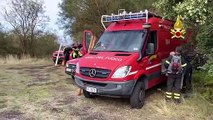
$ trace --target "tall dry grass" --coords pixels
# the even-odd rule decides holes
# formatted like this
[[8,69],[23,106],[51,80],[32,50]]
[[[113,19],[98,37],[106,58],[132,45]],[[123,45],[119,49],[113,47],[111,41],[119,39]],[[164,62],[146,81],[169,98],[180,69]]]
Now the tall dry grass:
[[50,58],[49,59],[47,58],[33,58],[28,55],[25,55],[20,58],[16,55],[9,55],[5,57],[0,57],[0,65],[4,65],[7,64],[11,65],[18,64],[50,64],[52,62]]

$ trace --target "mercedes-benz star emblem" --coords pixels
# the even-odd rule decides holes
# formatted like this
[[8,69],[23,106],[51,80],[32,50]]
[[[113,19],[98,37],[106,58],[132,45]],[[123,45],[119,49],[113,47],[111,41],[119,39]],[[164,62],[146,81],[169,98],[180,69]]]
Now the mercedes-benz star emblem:
[[95,69],[91,69],[89,72],[89,76],[91,77],[95,77],[96,73],[96,70]]

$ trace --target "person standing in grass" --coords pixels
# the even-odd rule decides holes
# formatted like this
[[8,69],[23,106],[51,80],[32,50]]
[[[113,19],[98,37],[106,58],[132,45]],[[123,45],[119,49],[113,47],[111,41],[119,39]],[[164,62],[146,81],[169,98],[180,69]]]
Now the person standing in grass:
[[66,65],[66,62],[69,61],[70,51],[72,51],[72,48],[68,46],[69,47],[65,47],[64,52],[64,57],[65,55],[64,61],[64,65]]
[[173,99],[177,102],[180,103],[181,101],[181,91],[183,80],[184,69],[187,65],[187,64],[184,59],[181,55],[181,48],[177,48],[174,55],[170,55],[168,59],[164,62],[166,63],[164,64],[167,69],[168,80],[167,81],[167,89],[165,98],[167,102]]
[[[71,54],[70,54],[73,60],[74,59],[79,58],[83,56],[80,50],[82,46],[82,45],[76,43],[76,44],[73,45]],[[82,90],[80,87],[77,91],[77,95],[81,95],[83,91]]]

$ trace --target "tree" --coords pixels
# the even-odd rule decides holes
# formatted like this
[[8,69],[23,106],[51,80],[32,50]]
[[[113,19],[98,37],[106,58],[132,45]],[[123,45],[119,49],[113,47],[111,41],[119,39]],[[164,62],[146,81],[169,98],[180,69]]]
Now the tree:
[[29,54],[32,56],[34,56],[34,44],[36,36],[37,35],[40,33],[44,26],[47,19],[46,15],[45,17],[44,14],[44,8],[42,2],[38,0],[11,0],[11,7],[8,9],[5,8],[4,11],[4,17],[5,19],[13,28],[14,33],[18,35],[19,41],[20,46],[23,54]]
[[12,38],[12,34],[10,32],[6,32],[1,24],[0,25],[0,55],[1,57],[5,57],[9,54],[18,54],[20,52],[19,48],[15,45],[13,44],[14,42]]
[[208,1],[209,0],[196,0],[198,1],[192,0],[157,0],[153,5],[155,6],[156,10],[159,14],[161,14],[166,18],[172,19],[175,20],[175,17],[176,19],[177,15],[181,15],[184,20],[185,24],[187,27],[191,27],[193,31],[193,42],[196,42],[195,39],[201,26],[202,25],[206,23],[208,19],[207,20],[207,16],[209,16],[209,10],[208,10],[211,6]]
[[47,31],[48,32],[45,32],[37,37],[36,43],[35,45],[36,49],[34,50],[35,54],[36,57],[40,58],[45,57],[49,57],[47,58],[51,57],[49,56],[52,55],[53,52],[58,49],[58,45],[56,41],[57,41],[58,37],[57,38],[56,34],[52,33]]
[[6,53],[7,50],[7,46],[6,48],[7,44],[5,41],[6,35],[6,34],[3,30],[3,28],[1,24],[0,25],[0,54],[1,56],[5,56],[7,52]]
[[104,29],[101,24],[101,20],[100,20],[102,15],[114,13],[116,14],[119,9],[124,9],[127,11],[137,12],[141,10],[148,9],[153,9],[152,4],[154,0],[103,0],[63,0],[63,2],[59,5],[61,9],[60,15],[61,17],[61,22],[63,26],[67,31],[67,33],[74,37],[75,39],[79,40],[82,32],[83,30],[88,29],[92,30],[94,34],[98,37],[99,37],[104,30]]

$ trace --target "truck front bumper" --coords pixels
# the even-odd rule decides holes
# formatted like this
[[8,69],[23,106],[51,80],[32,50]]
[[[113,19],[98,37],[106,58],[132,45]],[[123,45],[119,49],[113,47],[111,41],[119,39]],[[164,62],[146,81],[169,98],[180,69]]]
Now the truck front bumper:
[[112,82],[102,81],[104,82],[97,81],[93,81],[81,78],[82,77],[75,76],[75,81],[78,86],[83,89],[89,92],[99,95],[105,95],[114,96],[123,97],[127,97],[131,95],[133,90],[136,83],[136,80],[131,80],[123,82]]

